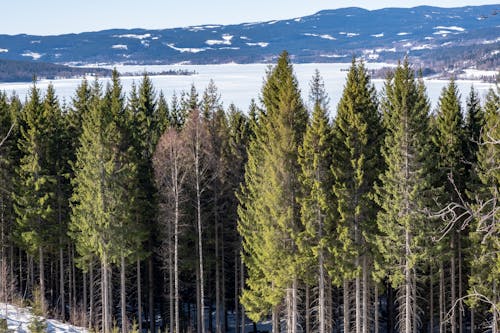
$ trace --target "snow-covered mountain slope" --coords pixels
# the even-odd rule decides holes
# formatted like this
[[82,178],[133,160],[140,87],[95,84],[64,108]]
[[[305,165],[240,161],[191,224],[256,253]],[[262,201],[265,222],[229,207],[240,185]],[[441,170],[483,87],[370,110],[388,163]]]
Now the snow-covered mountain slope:
[[[19,333],[29,332],[28,327],[33,316],[29,309],[24,308],[20,308],[15,306],[3,303],[0,303],[0,318],[6,318],[8,325],[8,329]],[[67,324],[51,319],[47,319],[47,333],[86,333],[87,330]]]
[[375,61],[388,61],[400,59],[407,54],[414,58],[449,63],[456,60],[465,61],[472,59],[480,64],[486,64],[490,69],[499,63],[500,35],[500,4],[496,5],[472,6],[457,8],[442,8],[426,6],[411,8],[389,8],[371,11],[359,8],[348,8],[322,11],[313,15],[285,20],[227,25],[205,25],[159,30],[146,30],[142,29],[122,30],[118,29],[56,36],[0,35],[0,59],[27,59],[46,62],[92,64],[99,63],[166,64],[189,62],[194,64],[271,62],[284,49],[288,50],[296,62],[330,62],[349,61],[353,54]]

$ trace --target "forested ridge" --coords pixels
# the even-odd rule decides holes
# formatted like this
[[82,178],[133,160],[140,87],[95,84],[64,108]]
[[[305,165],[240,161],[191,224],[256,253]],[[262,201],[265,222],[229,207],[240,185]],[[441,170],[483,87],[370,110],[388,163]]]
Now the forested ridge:
[[[500,88],[491,89],[482,102],[475,90],[459,92],[453,80],[443,89],[436,109],[431,108],[423,81],[406,59],[388,74],[383,90],[377,93],[363,62],[353,59],[339,104],[331,106],[319,71],[311,78],[309,100],[302,99],[288,54],[283,51],[275,66],[268,68],[258,102],[253,102],[245,113],[231,104],[225,109],[215,83],[211,82],[201,94],[195,88],[169,99],[155,89],[147,74],[125,95],[116,69],[108,86],[83,79],[70,102],[61,104],[52,85],[42,93],[34,83],[26,100],[0,92],[0,302],[32,305],[37,314],[58,318],[100,332],[258,332],[402,332],[500,332],[500,276],[499,173]],[[35,319],[31,326],[33,332],[44,331],[43,319]],[[460,93],[467,93],[467,105],[460,105]]]

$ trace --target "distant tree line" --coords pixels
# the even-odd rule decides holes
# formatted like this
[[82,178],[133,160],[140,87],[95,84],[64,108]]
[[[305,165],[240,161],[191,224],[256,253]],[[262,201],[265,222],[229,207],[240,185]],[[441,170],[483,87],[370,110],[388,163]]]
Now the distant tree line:
[[258,103],[252,102],[247,113],[231,105],[225,109],[215,83],[211,82],[200,95],[195,87],[168,100],[155,89],[148,74],[125,95],[116,69],[105,88],[97,81],[82,80],[69,105],[61,105],[51,84],[43,94],[34,83],[25,102],[0,92],[0,302],[30,302],[43,314],[103,332],[260,332],[416,332],[500,332],[500,234],[499,216],[500,88],[490,90],[482,104],[475,89],[471,89],[465,107],[460,106],[460,94],[453,79],[443,90],[436,110],[431,110],[423,80],[417,76],[406,59],[387,75],[383,90],[378,94],[363,63],[353,58],[339,103],[333,112],[319,71],[310,82],[309,103],[302,100],[287,52],[267,71]]

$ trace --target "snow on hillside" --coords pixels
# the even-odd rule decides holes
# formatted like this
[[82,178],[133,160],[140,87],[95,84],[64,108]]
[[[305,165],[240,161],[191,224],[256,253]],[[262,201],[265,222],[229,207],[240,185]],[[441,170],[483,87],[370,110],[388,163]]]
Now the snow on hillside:
[[[31,320],[33,316],[29,309],[24,308],[20,308],[15,306],[3,303],[0,303],[0,318],[7,318],[8,329],[18,333],[29,333],[28,327]],[[48,327],[47,332],[50,333],[85,333],[88,331],[86,329],[73,326],[68,324],[62,323],[56,320],[48,319],[47,322]]]

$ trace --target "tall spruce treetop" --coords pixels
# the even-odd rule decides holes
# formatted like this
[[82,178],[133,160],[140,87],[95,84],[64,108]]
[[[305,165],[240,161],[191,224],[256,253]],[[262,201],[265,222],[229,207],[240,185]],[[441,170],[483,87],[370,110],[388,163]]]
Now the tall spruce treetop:
[[353,59],[344,88],[342,97],[339,103],[333,127],[333,153],[332,172],[335,179],[333,189],[337,202],[337,216],[338,222],[337,229],[339,245],[332,247],[332,252],[340,261],[340,269],[344,278],[352,278],[359,273],[354,265],[356,258],[363,255],[370,256],[367,237],[376,233],[377,227],[375,222],[377,210],[375,203],[371,198],[374,184],[378,177],[381,169],[380,147],[383,134],[374,85],[370,84],[370,79],[364,64]]
[[297,248],[294,239],[300,230],[300,216],[297,198],[300,193],[298,155],[298,148],[301,144],[307,121],[307,113],[303,105],[295,76],[287,53],[283,51],[276,66],[269,71],[262,92],[262,100],[265,110],[259,118],[258,128],[248,150],[248,161],[245,171],[245,184],[239,197],[240,202],[239,213],[239,230],[243,238],[244,258],[249,276],[247,280],[248,288],[243,291],[242,301],[250,317],[255,321],[268,313],[283,300],[285,291],[297,276]]
[[440,181],[441,184],[446,184],[445,188],[445,192],[449,194],[455,192],[448,179],[449,176],[453,177],[454,181],[460,184],[463,183],[463,179],[458,179],[463,172],[463,152],[464,144],[463,121],[460,103],[460,98],[458,90],[454,80],[452,79],[447,87],[443,88],[439,101],[437,114],[435,122],[435,133],[432,139],[438,150],[439,159],[437,162],[437,166],[441,174]]
[[465,131],[466,154],[465,158],[467,170],[468,169],[477,162],[477,152],[479,148],[480,135],[484,122],[484,114],[477,91],[476,91],[472,85],[470,92],[467,98],[466,107]]

